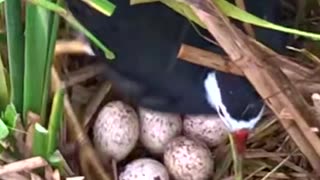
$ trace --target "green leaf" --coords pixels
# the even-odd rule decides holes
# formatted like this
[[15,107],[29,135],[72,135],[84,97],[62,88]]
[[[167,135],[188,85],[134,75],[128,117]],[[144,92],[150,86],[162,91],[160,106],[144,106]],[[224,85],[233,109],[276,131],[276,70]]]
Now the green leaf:
[[7,126],[8,127],[11,129],[15,129],[16,127],[17,120],[19,115],[18,114],[16,110],[14,105],[11,102],[6,108],[4,112],[3,118],[2,116],[4,122]]
[[2,120],[0,117],[0,140],[2,140],[6,138],[9,134],[9,130],[6,125]]
[[116,7],[113,3],[107,0],[81,0],[84,2],[95,9],[104,14],[108,16],[111,16],[113,13]]

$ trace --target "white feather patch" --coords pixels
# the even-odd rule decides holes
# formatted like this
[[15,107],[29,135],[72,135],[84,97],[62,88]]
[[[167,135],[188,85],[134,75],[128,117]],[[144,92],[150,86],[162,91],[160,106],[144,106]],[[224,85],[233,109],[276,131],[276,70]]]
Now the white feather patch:
[[[219,86],[218,85],[215,72],[209,72],[204,82],[205,89],[206,91],[206,96],[207,100],[212,107],[216,109],[217,112],[220,117],[224,122],[231,132],[241,129],[253,129],[257,123],[261,118],[262,117],[265,106],[263,106],[258,115],[255,117],[249,120],[237,119],[237,120],[232,117],[231,116],[227,111],[226,108],[222,102],[222,100]],[[223,114],[223,116],[219,111],[219,107]]]

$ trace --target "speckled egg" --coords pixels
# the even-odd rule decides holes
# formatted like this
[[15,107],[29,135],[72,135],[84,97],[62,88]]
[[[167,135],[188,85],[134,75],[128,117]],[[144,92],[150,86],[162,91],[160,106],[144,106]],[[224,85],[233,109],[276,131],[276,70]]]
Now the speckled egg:
[[175,138],[169,142],[165,149],[164,156],[164,162],[169,172],[175,179],[182,180],[207,180],[213,173],[213,160],[211,156],[211,153],[208,148],[203,142],[196,140],[191,139],[183,136],[180,136]]
[[131,151],[135,146],[139,136],[139,122],[137,114],[132,107],[120,101],[114,101],[110,102],[103,107],[98,116],[93,127],[94,143],[98,151],[102,154],[106,154],[107,156],[111,156],[114,160],[119,161],[123,160]]
[[183,126],[184,135],[195,138],[204,142],[210,147],[212,147],[216,146],[224,141],[228,136],[228,130],[226,126],[223,121],[222,121],[218,115],[187,115],[184,117]]
[[159,162],[155,160],[148,158],[142,158],[133,161],[125,166],[125,170],[120,174],[119,179],[120,180],[169,180],[169,176],[166,168]]
[[182,131],[182,121],[180,115],[178,114],[159,112],[144,108],[139,108],[140,124],[140,140],[145,147],[151,152],[155,154],[159,154],[163,153],[165,145],[173,138],[179,135]]

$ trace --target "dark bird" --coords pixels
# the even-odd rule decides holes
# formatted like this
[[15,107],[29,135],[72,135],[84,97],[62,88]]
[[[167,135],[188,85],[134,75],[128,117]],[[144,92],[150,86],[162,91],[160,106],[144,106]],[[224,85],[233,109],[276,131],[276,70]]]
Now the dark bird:
[[[243,141],[249,132],[261,118],[265,107],[264,102],[246,78],[214,70],[177,59],[177,54],[182,43],[191,45],[214,52],[224,53],[222,49],[202,38],[188,20],[159,2],[129,6],[129,0],[111,0],[117,7],[114,13],[110,18],[91,8],[81,1],[77,0],[67,0],[68,7],[75,17],[87,28],[116,54],[116,59],[112,61],[106,60],[106,76],[119,90],[123,94],[133,99],[135,103],[141,106],[155,110],[185,114],[218,114],[232,132],[238,135],[239,141]],[[280,0],[246,0],[245,3],[248,11],[269,21],[276,22],[280,12]],[[277,51],[283,51],[288,37],[282,33],[261,28],[254,27],[256,39],[264,44]],[[104,54],[96,47],[92,46],[93,52],[98,56],[104,58]],[[207,31],[196,26],[204,35],[213,39]]]

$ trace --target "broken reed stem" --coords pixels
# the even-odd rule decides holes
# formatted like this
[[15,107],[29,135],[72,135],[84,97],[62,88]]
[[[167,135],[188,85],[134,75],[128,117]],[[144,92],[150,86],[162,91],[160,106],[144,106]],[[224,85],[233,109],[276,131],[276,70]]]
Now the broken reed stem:
[[59,40],[56,42],[55,49],[55,56],[61,55],[64,54],[85,54],[83,53],[91,55],[93,54],[93,52],[90,47],[88,43],[78,40]]
[[48,165],[47,161],[45,160],[41,157],[37,156],[38,157],[34,157],[27,159],[18,161],[2,166],[0,166],[0,177],[3,175],[7,174],[20,172],[23,171],[28,171],[42,167],[44,167]]
[[[187,0],[187,3],[195,13],[206,26],[208,30],[216,39],[235,64],[241,69],[260,95],[265,99],[267,104],[279,118],[280,122],[286,121],[285,119],[281,119],[281,113],[285,107],[292,117],[294,121],[305,138],[311,145],[317,156],[319,159],[320,153],[320,139],[311,129],[306,122],[314,122],[316,121],[310,113],[309,107],[300,93],[295,88],[288,79],[277,66],[276,64],[271,61],[267,61],[264,55],[266,55],[265,51],[249,41],[244,33],[235,27],[231,25],[229,20],[224,16],[215,3],[215,1],[203,0]],[[313,166],[316,172],[320,175],[320,170],[318,166]]]
[[[182,44],[178,53],[177,58],[184,60],[188,62],[206,67],[225,72],[230,73],[241,76],[245,76],[244,75],[241,69],[227,57],[210,51],[205,50],[192,46],[186,44]],[[268,57],[281,68],[284,72],[292,81],[296,81],[308,79],[312,74],[312,70],[295,63],[289,60],[283,56],[277,55],[273,50],[267,49]],[[253,39],[249,39],[254,43],[266,50],[267,48]],[[280,58],[280,60],[273,60],[275,56],[279,56],[276,58]]]
[[179,52],[177,56],[179,58],[189,62],[195,64],[207,67],[221,71],[226,72],[228,72],[237,75],[244,76],[243,72],[237,67],[229,60],[227,58],[215,53],[208,51],[203,50],[186,44],[182,44],[180,48]]

